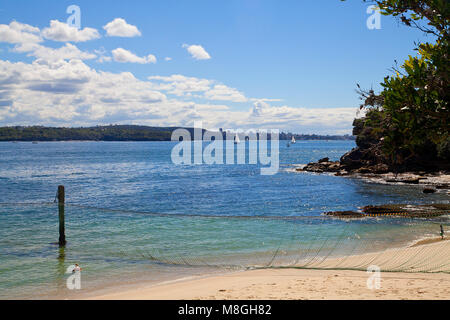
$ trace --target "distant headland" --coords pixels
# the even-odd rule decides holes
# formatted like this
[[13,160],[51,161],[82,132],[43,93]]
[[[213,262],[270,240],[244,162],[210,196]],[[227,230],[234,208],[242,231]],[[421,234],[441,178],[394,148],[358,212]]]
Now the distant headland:
[[[50,141],[171,141],[171,136],[173,131],[180,128],[186,129],[193,134],[195,128],[175,127],[157,127],[134,125],[110,125],[106,126],[80,127],[57,127],[35,126],[18,126],[0,127],[0,141],[37,141],[41,142]],[[349,135],[329,135],[307,134],[297,134],[281,132],[279,138],[281,140],[291,140],[293,136],[297,141],[306,140],[354,140],[356,137]],[[226,131],[222,131],[225,136]]]

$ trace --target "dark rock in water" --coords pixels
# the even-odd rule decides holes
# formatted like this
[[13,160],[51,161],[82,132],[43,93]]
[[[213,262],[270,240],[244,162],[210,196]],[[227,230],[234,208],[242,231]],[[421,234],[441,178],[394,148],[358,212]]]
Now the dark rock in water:
[[329,172],[335,172],[338,176],[347,175],[353,173],[368,174],[366,173],[380,174],[389,172],[389,167],[382,163],[372,165],[369,161],[363,160],[364,161],[357,160],[359,156],[360,150],[355,149],[342,157],[340,161],[329,161],[329,158],[325,158],[321,159],[317,162],[310,163],[303,168],[303,171],[316,172],[316,173]]
[[364,213],[373,214],[382,214],[395,213],[401,211],[401,207],[400,209],[399,206],[390,205],[386,205],[374,206],[369,205],[362,208],[362,210]]
[[450,189],[450,185],[448,184],[438,184],[440,185],[436,185],[436,189]]
[[450,204],[441,204],[419,205],[395,204],[387,204],[389,205],[369,206],[363,207],[362,212],[364,213],[352,211],[344,211],[326,212],[325,215],[340,218],[352,218],[375,217],[398,217],[413,218],[436,217],[450,214]]
[[341,168],[340,163],[336,161],[337,162],[324,162],[310,163],[303,168],[304,171],[314,172],[318,173],[329,172],[337,172],[341,170]]
[[419,184],[420,180],[420,178],[405,178],[403,179],[386,179],[385,181],[389,183],[400,183],[415,184]]
[[446,211],[447,214],[450,214],[450,204],[432,204],[431,206],[437,210],[441,210]]
[[450,214],[450,205],[448,204],[417,205],[395,204],[388,204],[390,205],[371,206],[367,206],[362,209],[363,212],[370,216],[390,216],[413,217],[435,217]]
[[342,218],[361,218],[365,216],[365,215],[359,212],[351,211],[336,211],[332,212],[326,212],[325,215],[337,217]]
[[436,189],[432,188],[424,188],[423,191],[423,193],[428,194],[435,193],[436,191]]

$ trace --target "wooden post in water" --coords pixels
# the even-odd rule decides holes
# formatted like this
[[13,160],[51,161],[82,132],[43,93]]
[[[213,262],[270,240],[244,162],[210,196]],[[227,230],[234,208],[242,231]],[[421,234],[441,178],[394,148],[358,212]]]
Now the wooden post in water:
[[63,248],[66,244],[65,231],[65,190],[64,186],[60,185],[59,187],[58,185],[58,191],[57,195],[58,199],[59,219],[59,246]]

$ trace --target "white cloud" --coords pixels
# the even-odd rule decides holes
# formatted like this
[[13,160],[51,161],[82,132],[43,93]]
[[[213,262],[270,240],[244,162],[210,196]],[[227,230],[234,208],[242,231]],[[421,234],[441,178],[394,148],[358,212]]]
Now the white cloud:
[[50,124],[103,123],[114,122],[119,119],[126,122],[139,118],[168,117],[169,113],[162,115],[158,105],[167,100],[165,95],[152,89],[148,83],[137,79],[130,73],[126,72],[117,74],[105,72],[99,72],[89,67],[80,60],[49,62],[38,60],[30,64],[22,63],[16,63],[0,60],[0,77],[2,81],[2,101],[5,96],[11,103],[5,108],[1,108],[0,122],[7,123],[35,124],[39,123]]
[[260,101],[259,102],[263,101],[261,102],[278,102],[283,101],[283,99],[267,98],[253,98],[249,99],[251,101],[256,102]]
[[102,63],[106,62],[110,62],[112,61],[112,57],[108,56],[100,56],[98,60],[97,61],[97,62]]
[[245,102],[248,100],[243,93],[239,92],[237,89],[229,87],[214,80],[204,79],[193,77],[188,77],[181,75],[173,75],[169,76],[152,76],[147,78],[153,82],[153,88],[162,91],[178,96],[192,97],[205,99],[209,100],[220,101]]
[[169,76],[151,76],[147,78],[152,81],[152,85],[154,89],[162,91],[178,96],[183,96],[190,95],[193,93],[198,93],[208,91],[210,87],[213,82],[211,80],[192,77],[187,77],[183,75],[173,75]]
[[69,60],[74,59],[87,60],[96,58],[96,55],[94,54],[79,50],[74,44],[66,43],[62,48],[51,48],[40,44],[43,40],[40,34],[40,28],[14,21],[7,25],[0,25],[0,42],[5,42],[15,44],[12,52],[25,53],[30,56],[47,61],[55,62],[59,60]]
[[3,42],[15,44],[38,43],[42,41],[39,28],[34,27],[29,25],[20,23],[13,20],[9,25],[0,24],[0,42]]
[[100,35],[96,29],[90,28],[78,29],[60,21],[56,20],[50,20],[50,27],[43,29],[42,34],[45,38],[55,41],[66,42],[83,42],[91,40],[100,38]]
[[183,44],[183,46],[181,47],[186,48],[186,49],[191,55],[194,59],[199,60],[207,60],[211,59],[211,57],[207,51],[200,45],[191,45]]
[[272,106],[266,102],[262,101],[256,101],[245,119],[247,126],[257,125],[262,128],[273,128],[288,129],[296,132],[311,133],[324,133],[329,134],[337,132],[351,133],[352,123],[356,115],[356,108],[295,108],[287,106]]
[[172,61],[172,58],[170,57],[165,57],[164,60],[167,61]]
[[[130,72],[116,73],[96,71],[79,60],[48,62],[38,60],[29,64],[20,62],[14,63],[0,60],[0,76],[2,89],[0,99],[0,125],[68,125],[73,126],[118,123],[140,124],[158,126],[191,126],[195,120],[202,120],[206,128],[240,128],[245,129],[254,128],[277,129],[308,133],[350,133],[355,112],[355,108],[334,108],[324,109],[295,108],[287,106],[272,106],[266,102],[258,101],[243,110],[234,109],[225,104],[205,104],[169,98],[155,87],[153,81],[143,81],[136,78]],[[173,82],[179,82],[179,85],[190,83],[184,90],[197,90],[211,87],[211,80],[184,77],[178,74],[170,77],[152,76],[174,89]]]
[[[112,57],[103,47],[92,53],[80,50],[75,44],[67,43],[59,48],[53,48],[42,45],[41,30],[32,26],[13,21],[8,25],[0,25],[0,42],[4,42],[14,44],[13,52],[24,53],[37,59],[31,63],[20,62],[14,63],[0,59],[0,125],[59,125],[72,126],[123,123],[159,126],[192,126],[195,120],[201,120],[207,128],[256,128],[277,129],[308,133],[350,133],[355,113],[355,108],[331,108],[313,109],[270,105],[280,100],[247,98],[240,90],[211,79],[205,79],[180,75],[163,76],[153,75],[144,80],[139,80],[130,72],[114,73],[95,70],[85,64],[82,60],[95,59],[100,62],[111,61],[141,63],[156,63],[156,57],[152,55],[140,57],[125,49],[119,48],[112,51]],[[55,20],[43,33],[45,38],[52,38],[58,41],[85,41],[99,36],[95,29],[77,30]],[[208,59],[212,57],[199,45],[186,47],[188,51],[195,59]],[[222,101],[228,101],[242,105],[230,107]]]
[[207,91],[204,95],[206,99],[213,100],[229,101],[238,102],[245,102],[248,100],[247,99],[244,95],[244,94],[233,88],[228,87],[222,84],[216,84],[213,88]]
[[63,47],[56,49],[51,48],[47,47],[37,44],[29,44],[16,46],[13,51],[20,52],[28,52],[28,56],[33,56],[39,59],[42,59],[46,61],[51,61],[55,62],[59,60],[70,60],[75,59],[84,60],[95,59],[97,56],[94,54],[82,51],[78,49],[74,44],[66,43]]
[[120,18],[115,19],[104,26],[103,27],[106,31],[108,36],[125,37],[132,37],[141,36],[141,33],[136,26],[128,24],[124,19]]
[[107,55],[107,52],[104,47],[102,47],[99,49],[94,50],[94,53],[99,57],[97,60],[97,62],[102,63],[106,62],[110,62],[112,61],[112,57]]
[[143,64],[154,63],[158,62],[155,56],[151,54],[145,57],[140,57],[125,49],[121,48],[117,48],[112,51],[114,61],[124,63],[138,63]]

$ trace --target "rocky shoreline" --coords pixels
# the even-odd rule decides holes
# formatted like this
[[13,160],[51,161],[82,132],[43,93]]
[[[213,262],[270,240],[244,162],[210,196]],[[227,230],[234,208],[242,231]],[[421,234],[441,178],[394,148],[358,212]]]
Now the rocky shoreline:
[[[326,173],[332,174],[336,176],[343,176],[362,179],[376,183],[398,185],[417,185],[422,187],[422,192],[427,194],[429,193],[442,192],[450,194],[450,172],[445,170],[441,171],[416,171],[396,173],[390,171],[389,167],[383,163],[374,164],[366,163],[355,160],[349,161],[347,157],[351,152],[343,156],[340,161],[332,161],[328,158],[321,159],[317,162],[313,162],[300,166],[296,166],[295,171],[299,172]],[[390,205],[372,206],[366,206],[357,211],[345,211],[325,212],[324,215],[343,219],[349,219],[371,217],[380,217],[391,216],[398,217],[415,218],[419,217],[423,218],[438,217],[450,214],[450,204],[411,205],[391,204]]]
[[450,194],[450,172],[445,170],[436,172],[420,171],[416,171],[396,173],[390,171],[387,165],[380,163],[375,165],[371,164],[366,165],[359,163],[349,163],[349,160],[345,158],[347,154],[342,157],[340,161],[331,161],[327,158],[320,159],[318,162],[314,162],[294,168],[298,172],[331,173],[337,176],[346,176],[364,179],[375,183],[392,184],[409,184],[423,186],[423,193],[433,193],[439,190],[446,190]]

